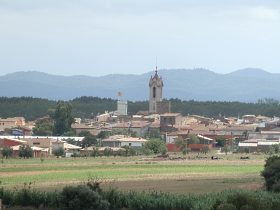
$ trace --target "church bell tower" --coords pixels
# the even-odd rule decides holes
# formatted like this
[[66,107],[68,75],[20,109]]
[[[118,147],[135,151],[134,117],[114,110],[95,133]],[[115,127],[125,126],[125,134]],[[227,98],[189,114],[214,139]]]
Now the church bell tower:
[[149,101],[149,112],[152,113],[156,113],[158,112],[157,107],[157,103],[162,101],[162,95],[163,83],[162,78],[158,76],[157,67],[154,76],[151,76],[149,83],[149,96],[150,94]]

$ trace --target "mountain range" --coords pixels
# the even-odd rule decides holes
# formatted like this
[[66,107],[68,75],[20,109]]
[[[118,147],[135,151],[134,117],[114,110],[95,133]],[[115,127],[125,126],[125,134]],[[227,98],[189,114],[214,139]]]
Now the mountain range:
[[[280,87],[279,89],[280,74],[276,73],[270,73],[261,69],[248,68],[225,74],[221,74],[205,69],[167,69],[159,70],[158,73],[163,78],[164,86],[163,92],[164,98],[178,98],[183,100],[216,101],[229,101],[256,102],[258,99],[269,98],[280,100]],[[94,96],[110,98],[117,98],[117,92],[123,92],[122,98],[134,101],[139,100],[148,100],[148,85],[149,79],[155,72],[150,72],[139,75],[127,74],[115,74],[97,77],[89,76],[58,76],[35,71],[22,71],[0,76],[0,96],[14,97],[23,96],[28,96],[58,100],[58,99],[67,100],[82,96]]]

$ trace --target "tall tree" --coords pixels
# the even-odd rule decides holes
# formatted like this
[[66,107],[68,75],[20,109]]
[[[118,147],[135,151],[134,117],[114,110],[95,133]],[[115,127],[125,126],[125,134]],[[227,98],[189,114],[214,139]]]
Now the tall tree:
[[54,121],[54,135],[63,135],[63,134],[71,129],[71,125],[74,121],[74,119],[72,116],[72,105],[69,103],[62,101],[58,101],[56,107],[56,108],[52,116]]

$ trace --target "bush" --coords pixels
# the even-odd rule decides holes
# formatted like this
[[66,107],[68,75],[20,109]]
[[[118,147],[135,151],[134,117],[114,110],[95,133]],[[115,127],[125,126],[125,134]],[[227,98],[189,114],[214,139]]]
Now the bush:
[[109,203],[105,200],[103,200],[99,193],[92,190],[91,190],[89,186],[85,185],[80,185],[78,186],[69,186],[64,188],[61,194],[61,209],[70,210],[78,210],[76,209],[83,210],[104,210],[109,209]]
[[272,185],[272,191],[275,192],[280,193],[280,180],[277,181],[277,182]]
[[217,210],[237,210],[237,208],[232,204],[227,203],[224,203],[220,204],[217,208]]
[[28,158],[33,157],[33,152],[30,146],[26,145],[21,145],[19,149],[19,157]]
[[99,154],[98,148],[93,148],[93,149],[90,154],[91,157],[97,157]]
[[65,152],[65,150],[61,147],[59,147],[55,149],[51,152],[57,157],[62,156],[64,156]]
[[12,156],[13,151],[12,148],[6,147],[2,149],[2,156],[6,158],[6,159],[11,156]]
[[143,147],[144,150],[149,150],[153,152],[155,154],[164,153],[166,150],[166,145],[164,141],[159,139],[152,139],[154,140],[150,140],[145,143]]
[[111,148],[105,148],[104,151],[104,156],[109,156],[113,155],[114,152],[113,151]]
[[266,161],[264,169],[261,174],[264,177],[265,181],[265,185],[267,190],[273,190],[273,185],[275,189],[278,189],[280,177],[280,156],[270,156]]

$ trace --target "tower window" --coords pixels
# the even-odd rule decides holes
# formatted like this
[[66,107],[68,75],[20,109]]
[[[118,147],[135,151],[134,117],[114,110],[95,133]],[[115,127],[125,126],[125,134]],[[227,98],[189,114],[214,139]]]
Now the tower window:
[[156,98],[156,87],[153,87],[153,98]]

